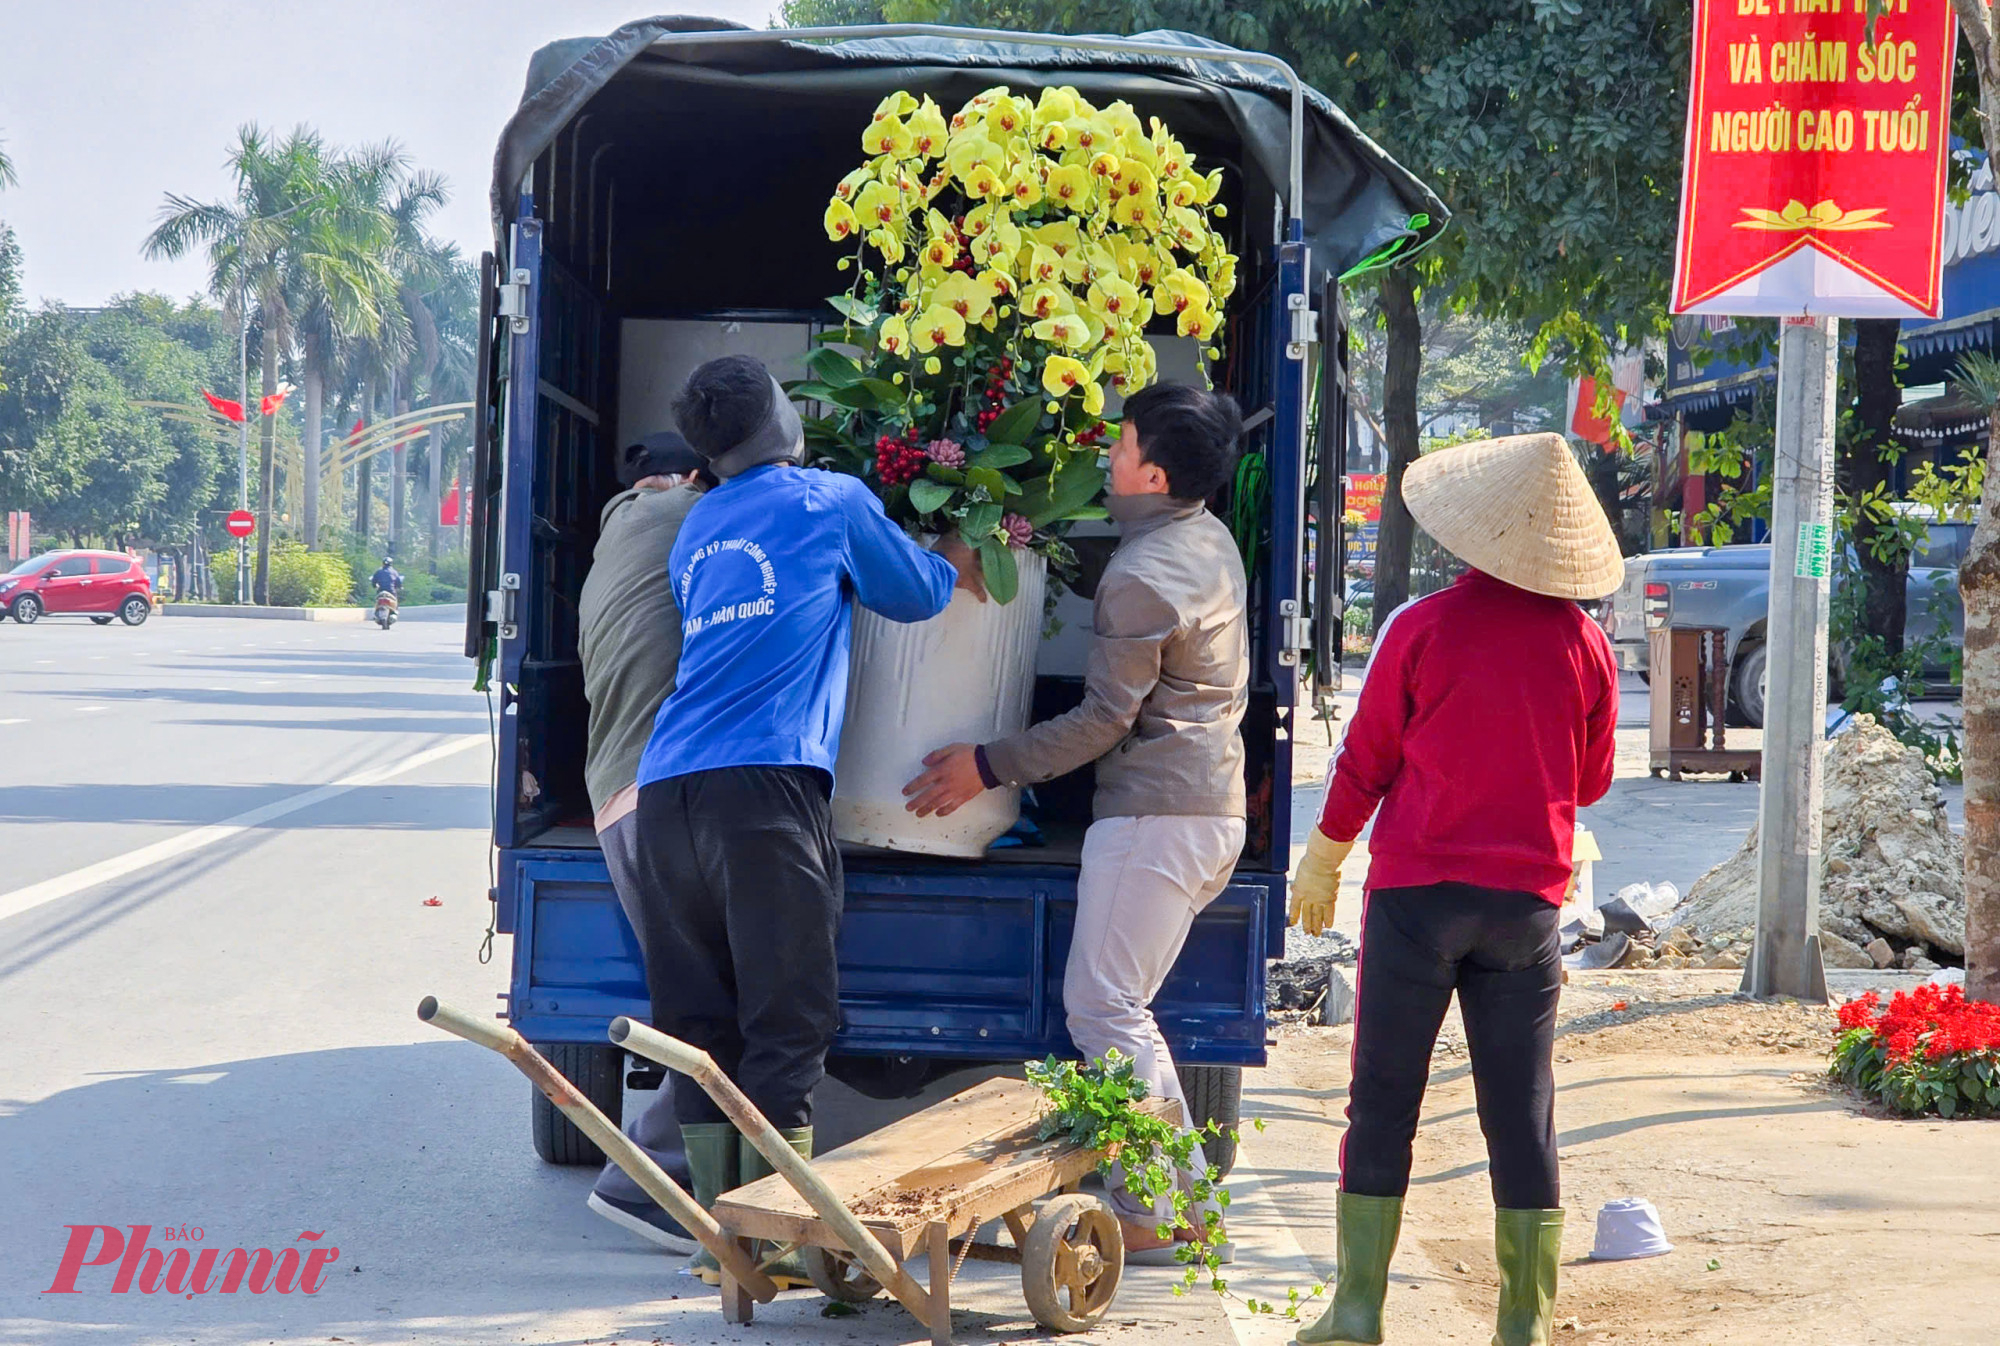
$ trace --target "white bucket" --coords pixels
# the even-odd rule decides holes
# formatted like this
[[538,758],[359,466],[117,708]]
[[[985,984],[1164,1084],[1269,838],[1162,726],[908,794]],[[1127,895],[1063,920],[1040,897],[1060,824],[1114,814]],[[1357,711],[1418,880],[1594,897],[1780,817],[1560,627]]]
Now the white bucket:
[[923,623],[902,625],[857,606],[854,617],[849,687],[833,805],[836,834],[842,842],[925,855],[976,858],[1020,817],[1018,789],[989,790],[948,816],[920,819],[906,809],[903,788],[922,772],[925,755],[952,742],[983,743],[1022,731],[1029,723],[1046,582],[1045,560],[1036,553],[1016,550],[1019,590],[1010,604],[984,603],[960,590],[942,615]]

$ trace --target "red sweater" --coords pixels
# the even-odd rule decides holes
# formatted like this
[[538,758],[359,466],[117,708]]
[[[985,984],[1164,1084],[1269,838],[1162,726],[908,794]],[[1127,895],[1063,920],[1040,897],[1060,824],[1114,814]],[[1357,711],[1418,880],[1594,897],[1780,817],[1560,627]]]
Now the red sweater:
[[1354,840],[1380,805],[1370,844],[1369,891],[1453,881],[1533,894],[1560,904],[1569,879],[1576,810],[1603,797],[1612,780],[1618,699],[1617,673],[1607,638],[1574,602],[1536,595],[1472,570],[1450,587],[1398,609],[1380,632],[1365,675],[1357,709],[1330,767],[1320,830],[1336,841]]

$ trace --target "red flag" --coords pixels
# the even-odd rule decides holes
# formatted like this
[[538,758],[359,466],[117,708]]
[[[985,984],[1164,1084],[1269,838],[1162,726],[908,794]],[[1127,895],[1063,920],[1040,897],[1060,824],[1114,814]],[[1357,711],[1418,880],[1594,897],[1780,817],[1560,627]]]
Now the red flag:
[[1607,446],[1611,441],[1627,396],[1626,389],[1613,388],[1611,395],[1615,410],[1609,417],[1599,415],[1596,408],[1599,391],[1597,381],[1588,375],[1578,379],[1569,429],[1572,434],[1589,442]]
[[202,394],[213,411],[231,421],[240,423],[246,420],[242,403],[218,397],[202,388]]
[[350,438],[360,435],[365,427],[365,421],[358,418],[350,433]]
[[455,478],[450,491],[440,504],[440,527],[457,527],[461,521],[461,499],[459,481]]
[[273,415],[285,401],[292,389],[290,385],[282,385],[279,390],[262,398],[260,404],[260,414],[267,417]]

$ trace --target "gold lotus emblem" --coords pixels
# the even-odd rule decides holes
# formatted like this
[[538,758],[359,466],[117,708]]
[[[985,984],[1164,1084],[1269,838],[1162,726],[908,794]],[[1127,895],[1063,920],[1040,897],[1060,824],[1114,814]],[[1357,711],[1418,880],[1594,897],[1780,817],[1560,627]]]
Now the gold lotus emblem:
[[1823,200],[1808,208],[1802,201],[1792,200],[1780,211],[1751,207],[1740,208],[1742,214],[1750,218],[1735,222],[1734,228],[1759,231],[1790,232],[1813,230],[1832,232],[1860,231],[1893,228],[1891,224],[1877,218],[1885,213],[1885,208],[1844,210],[1831,200]]

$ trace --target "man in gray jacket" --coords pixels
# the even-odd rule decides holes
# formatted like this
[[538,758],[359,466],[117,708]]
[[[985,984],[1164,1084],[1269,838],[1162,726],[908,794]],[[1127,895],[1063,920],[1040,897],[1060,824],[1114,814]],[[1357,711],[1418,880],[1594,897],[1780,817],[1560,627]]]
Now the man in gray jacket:
[[[593,563],[579,597],[579,652],[590,711],[585,776],[599,842],[621,905],[645,948],[644,913],[637,901],[637,768],[660,706],[675,685],[682,640],[682,621],[669,577],[668,556],[688,514],[700,496],[695,479],[704,462],[679,434],[669,431],[650,436],[620,453],[619,480],[628,488],[604,506]],[[675,1252],[693,1252],[696,1241],[616,1165],[607,1164],[588,1199],[589,1208],[629,1231]],[[647,1109],[627,1128],[633,1139],[685,1185],[686,1166],[669,1084],[664,1083]]]
[[[1087,1060],[1114,1048],[1133,1061],[1154,1095],[1185,1100],[1170,1053],[1150,1008],[1197,915],[1225,888],[1245,839],[1245,790],[1240,726],[1247,700],[1246,579],[1233,536],[1203,503],[1233,475],[1241,432],[1240,412],[1230,397],[1165,383],[1142,391],[1125,402],[1121,435],[1110,454],[1109,514],[1121,525],[1121,539],[1097,587],[1084,700],[1075,710],[993,744],[952,744],[926,758],[927,771],[905,789],[912,812],[948,814],[987,788],[1036,784],[1096,761],[1095,822],[1086,835],[1078,884],[1078,909],[1063,989],[1069,1034]],[[1112,1192],[1129,1252],[1162,1249],[1155,1211],[1122,1189]],[[1197,1153],[1193,1173],[1206,1171]]]

